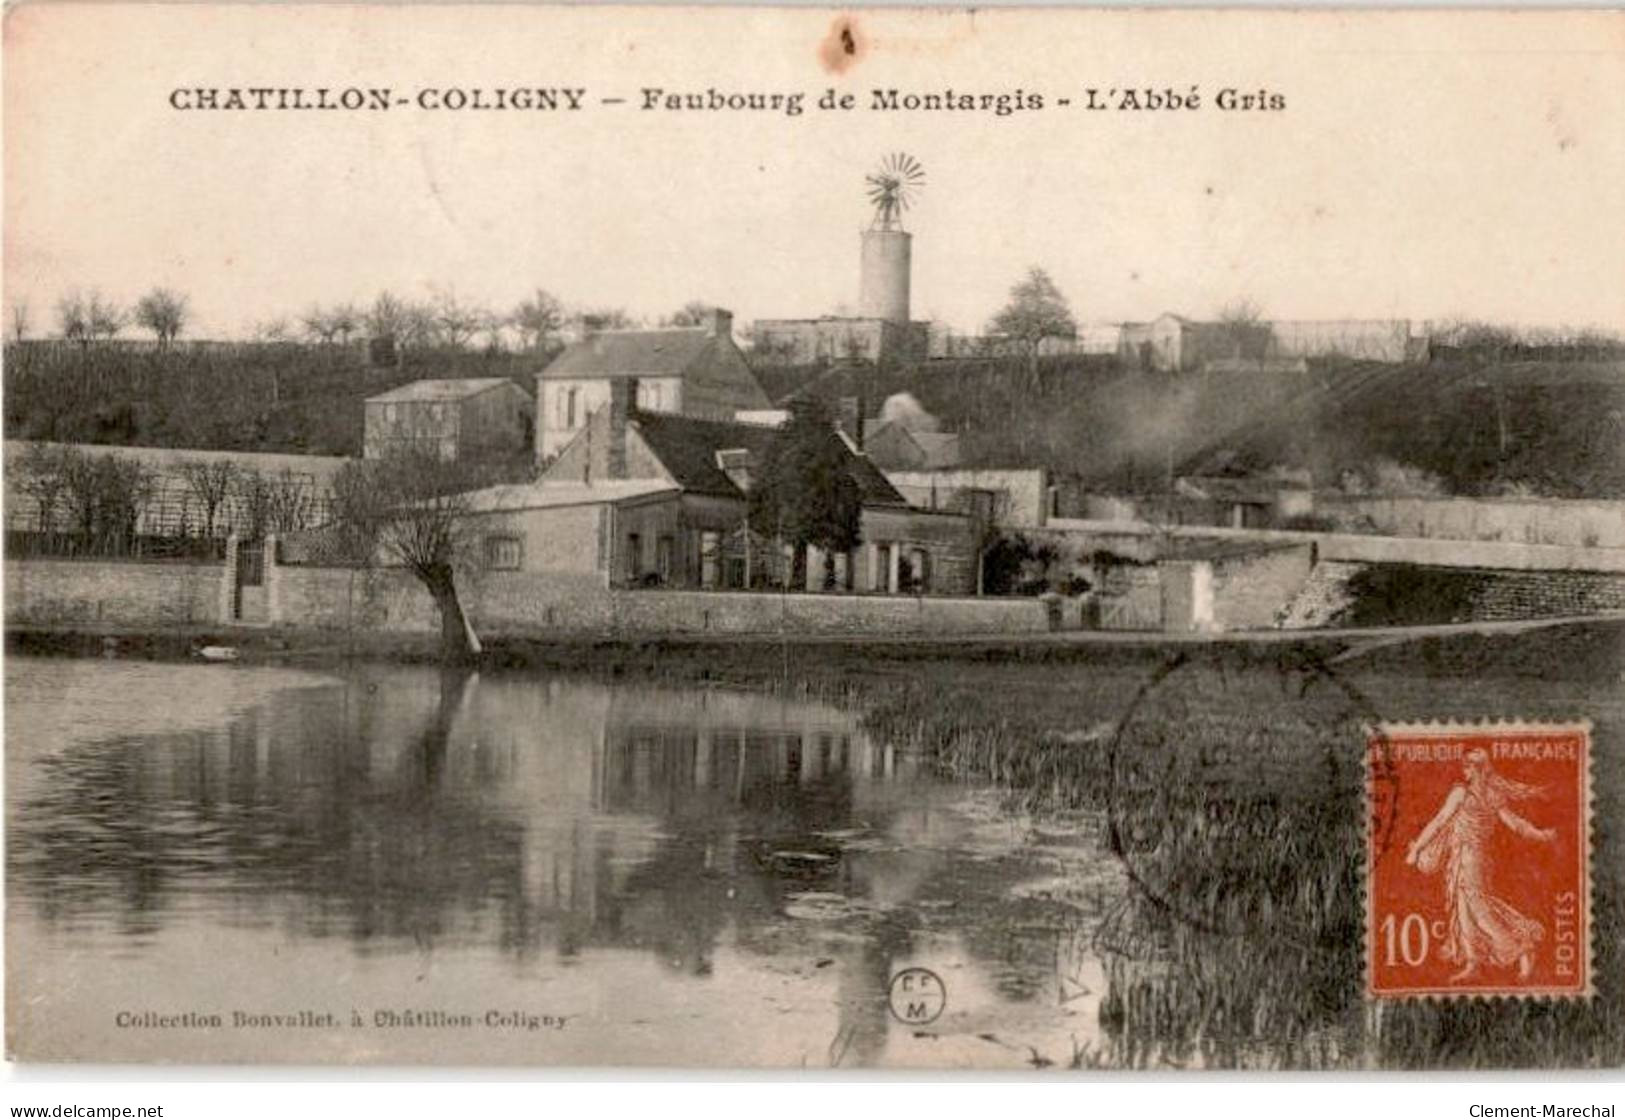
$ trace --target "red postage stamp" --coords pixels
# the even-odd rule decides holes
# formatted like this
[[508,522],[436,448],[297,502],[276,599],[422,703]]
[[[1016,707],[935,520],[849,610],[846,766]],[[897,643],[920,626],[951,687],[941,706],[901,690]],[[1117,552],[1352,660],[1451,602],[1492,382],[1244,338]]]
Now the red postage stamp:
[[1590,724],[1385,724],[1370,731],[1367,746],[1366,992],[1370,998],[1453,997],[1583,997],[1591,994]]

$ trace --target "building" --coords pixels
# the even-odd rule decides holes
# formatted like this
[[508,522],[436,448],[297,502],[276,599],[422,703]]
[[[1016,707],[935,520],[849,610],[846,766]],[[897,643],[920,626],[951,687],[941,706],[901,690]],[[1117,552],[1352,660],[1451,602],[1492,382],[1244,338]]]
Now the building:
[[1330,320],[1325,321],[1276,321],[1268,324],[1270,335],[1269,355],[1273,357],[1323,358],[1335,357],[1396,363],[1426,358],[1427,337],[1413,334],[1410,320]]
[[428,453],[446,461],[475,458],[496,458],[522,454],[528,449],[532,428],[533,400],[523,389],[506,378],[420,379],[365,400],[364,458],[379,459],[405,451]]
[[585,428],[590,417],[609,402],[613,385],[636,385],[635,408],[642,412],[675,414],[715,420],[730,420],[739,410],[768,409],[772,405],[756,380],[745,358],[732,338],[732,313],[717,308],[706,325],[693,328],[603,331],[593,333],[568,347],[538,375],[536,450],[542,463],[561,453]]
[[1208,360],[1233,356],[1234,347],[1229,333],[1222,324],[1200,322],[1172,313],[1165,313],[1149,323],[1124,323],[1121,329],[1118,354],[1125,366],[1143,371],[1172,372],[1188,372],[1200,370]]
[[926,357],[930,347],[928,322],[899,322],[878,318],[825,316],[820,318],[758,320],[752,326],[753,359],[768,365],[800,365],[829,364],[846,361],[878,362],[883,359],[916,360]]
[[[583,589],[613,586],[615,574],[631,570],[616,528],[629,526],[634,540],[640,528],[651,542],[659,538],[647,526],[679,522],[682,494],[677,486],[661,478],[571,483],[499,485],[471,494],[468,506],[480,564],[487,570],[547,574],[552,580],[576,580]],[[670,571],[676,554],[661,557],[672,583],[687,583],[687,574]]]
[[[611,586],[656,586],[712,589],[783,585],[787,574],[785,549],[747,527],[748,498],[753,475],[768,456],[776,431],[770,427],[641,410],[631,405],[641,386],[631,378],[613,381],[608,406],[597,410],[543,474],[538,486],[567,485],[581,487],[636,481],[673,488],[675,492],[617,509],[609,544],[581,537],[575,547],[600,551]],[[845,464],[862,497],[861,543],[849,553],[828,558],[836,590],[885,593],[974,594],[981,532],[975,519],[955,513],[914,510],[883,474],[832,428],[829,436],[846,450]],[[824,590],[825,557],[814,549],[807,562],[808,590]]]
[[1223,371],[1228,365],[1243,361],[1248,372],[1291,373],[1300,371],[1304,359],[1334,357],[1396,363],[1427,358],[1428,338],[1413,333],[1409,320],[1258,321],[1249,323],[1200,322],[1169,312],[1150,322],[1122,324],[1116,351],[1127,368],[1159,372]]

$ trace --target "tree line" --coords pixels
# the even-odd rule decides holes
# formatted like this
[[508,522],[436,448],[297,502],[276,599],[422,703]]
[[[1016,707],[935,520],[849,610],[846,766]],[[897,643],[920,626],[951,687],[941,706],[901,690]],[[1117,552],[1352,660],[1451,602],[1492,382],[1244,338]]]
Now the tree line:
[[[274,316],[248,325],[248,338],[255,342],[342,345],[363,337],[390,351],[448,348],[461,351],[479,345],[488,350],[507,350],[511,343],[525,351],[555,349],[562,334],[570,327],[585,331],[637,328],[646,323],[619,306],[572,308],[546,289],[538,288],[508,309],[497,309],[459,296],[454,289],[435,287],[426,299],[409,299],[384,289],[367,305],[344,301],[328,304],[314,303],[296,316]],[[148,332],[160,347],[175,343],[195,322],[189,295],[161,286],[152,289],[127,306],[94,289],[70,291],[56,301],[46,335],[40,336],[33,311],[26,301],[14,301],[7,310],[6,334],[15,343],[48,336],[85,346],[115,340],[132,329]],[[699,326],[712,309],[702,301],[690,301],[654,323],[662,327]]]
[[182,462],[169,469],[158,469],[129,455],[90,453],[73,446],[30,443],[11,465],[9,486],[32,505],[32,516],[33,552],[44,554],[132,555],[141,551],[141,539],[222,538],[233,532],[252,538],[316,528],[330,516],[334,498],[317,487],[310,476],[288,470],[272,471],[228,459]]

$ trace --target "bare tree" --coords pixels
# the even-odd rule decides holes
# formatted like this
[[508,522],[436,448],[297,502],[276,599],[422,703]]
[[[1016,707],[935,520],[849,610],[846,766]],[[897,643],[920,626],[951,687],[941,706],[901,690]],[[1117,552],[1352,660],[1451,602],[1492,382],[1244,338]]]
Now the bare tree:
[[636,325],[636,320],[623,308],[599,308],[582,311],[579,316],[579,320],[584,330],[593,331],[630,329]]
[[696,327],[705,325],[713,312],[713,306],[702,301],[690,301],[664,319],[664,325],[676,328]]
[[90,455],[71,448],[60,450],[59,464],[60,492],[63,504],[84,544],[95,550],[124,550],[133,544],[141,513],[153,495],[155,479],[152,472],[137,461],[120,455]]
[[53,532],[56,528],[56,514],[64,495],[67,482],[65,457],[71,449],[40,443],[29,444],[19,460],[15,484],[20,492],[34,502],[37,526],[40,532]]
[[225,508],[228,500],[235,491],[239,470],[235,461],[228,459],[209,461],[189,461],[181,465],[180,472],[189,492],[200,504],[204,512],[203,536],[215,536],[220,514]]
[[432,307],[424,303],[412,302],[404,305],[401,341],[404,347],[417,348],[425,348],[434,344],[438,336],[438,329]]
[[398,341],[405,332],[407,324],[408,309],[405,301],[386,290],[379,293],[364,317],[365,328],[373,338],[389,338]]
[[8,310],[7,317],[7,332],[11,341],[16,342],[24,341],[27,337],[30,327],[30,309],[27,301],[19,300],[12,303]]
[[270,482],[266,475],[257,469],[245,468],[236,471],[231,479],[229,497],[234,525],[244,536],[255,539],[262,538],[270,531],[272,498]]
[[168,345],[177,338],[185,326],[190,314],[187,296],[172,290],[160,287],[149,292],[138,301],[134,313],[134,319],[137,325],[153,332],[160,345]]
[[1260,360],[1266,356],[1272,327],[1263,319],[1262,308],[1252,300],[1244,297],[1226,304],[1217,312],[1217,320],[1234,358]]
[[300,324],[307,337],[324,345],[334,343],[338,337],[340,324],[330,311],[318,305],[313,305],[301,315]]
[[256,341],[267,343],[279,343],[291,341],[294,337],[294,331],[287,318],[280,316],[254,323],[250,329],[250,336]]
[[266,527],[268,532],[280,534],[310,529],[315,522],[318,504],[314,485],[309,477],[286,468],[276,474],[263,476],[266,495]]
[[88,345],[94,338],[90,308],[91,297],[82,292],[75,290],[61,297],[56,304],[56,316],[61,337],[82,346]]
[[506,348],[506,339],[505,332],[509,324],[508,318],[488,310],[481,310],[480,315],[479,330],[485,341],[485,350],[490,353],[502,353]]
[[347,343],[352,335],[362,328],[363,316],[353,303],[340,303],[330,310],[330,316],[336,334],[340,343]]
[[460,299],[451,288],[436,291],[432,302],[433,316],[439,339],[443,344],[455,349],[462,349],[480,329],[488,313],[483,309]]
[[102,339],[111,340],[128,324],[128,313],[115,303],[106,299],[99,293],[93,291],[88,297],[86,312],[90,334],[93,339]]
[[342,303],[327,307],[313,305],[301,316],[300,323],[307,337],[323,344],[346,343],[363,325],[363,316],[352,303]]
[[545,349],[553,337],[565,324],[565,312],[561,301],[539,287],[532,296],[519,304],[510,315],[510,322],[519,333],[522,345],[527,349]]
[[457,569],[470,561],[476,535],[469,516],[471,505],[468,473],[429,453],[408,449],[379,460],[352,461],[343,467],[332,483],[333,512],[346,550],[363,563],[376,556],[405,566],[430,593],[441,613],[441,653],[448,661],[462,661],[478,651],[478,644],[459,601],[455,578]]

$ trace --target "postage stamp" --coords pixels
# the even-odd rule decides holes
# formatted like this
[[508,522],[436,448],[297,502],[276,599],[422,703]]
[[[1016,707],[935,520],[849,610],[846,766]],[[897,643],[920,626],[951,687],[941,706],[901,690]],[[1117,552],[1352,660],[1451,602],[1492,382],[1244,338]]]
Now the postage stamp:
[[1586,997],[1592,993],[1591,914],[1590,724],[1562,724],[1386,724],[1369,730],[1367,755],[1366,994],[1373,999],[1428,997]]

